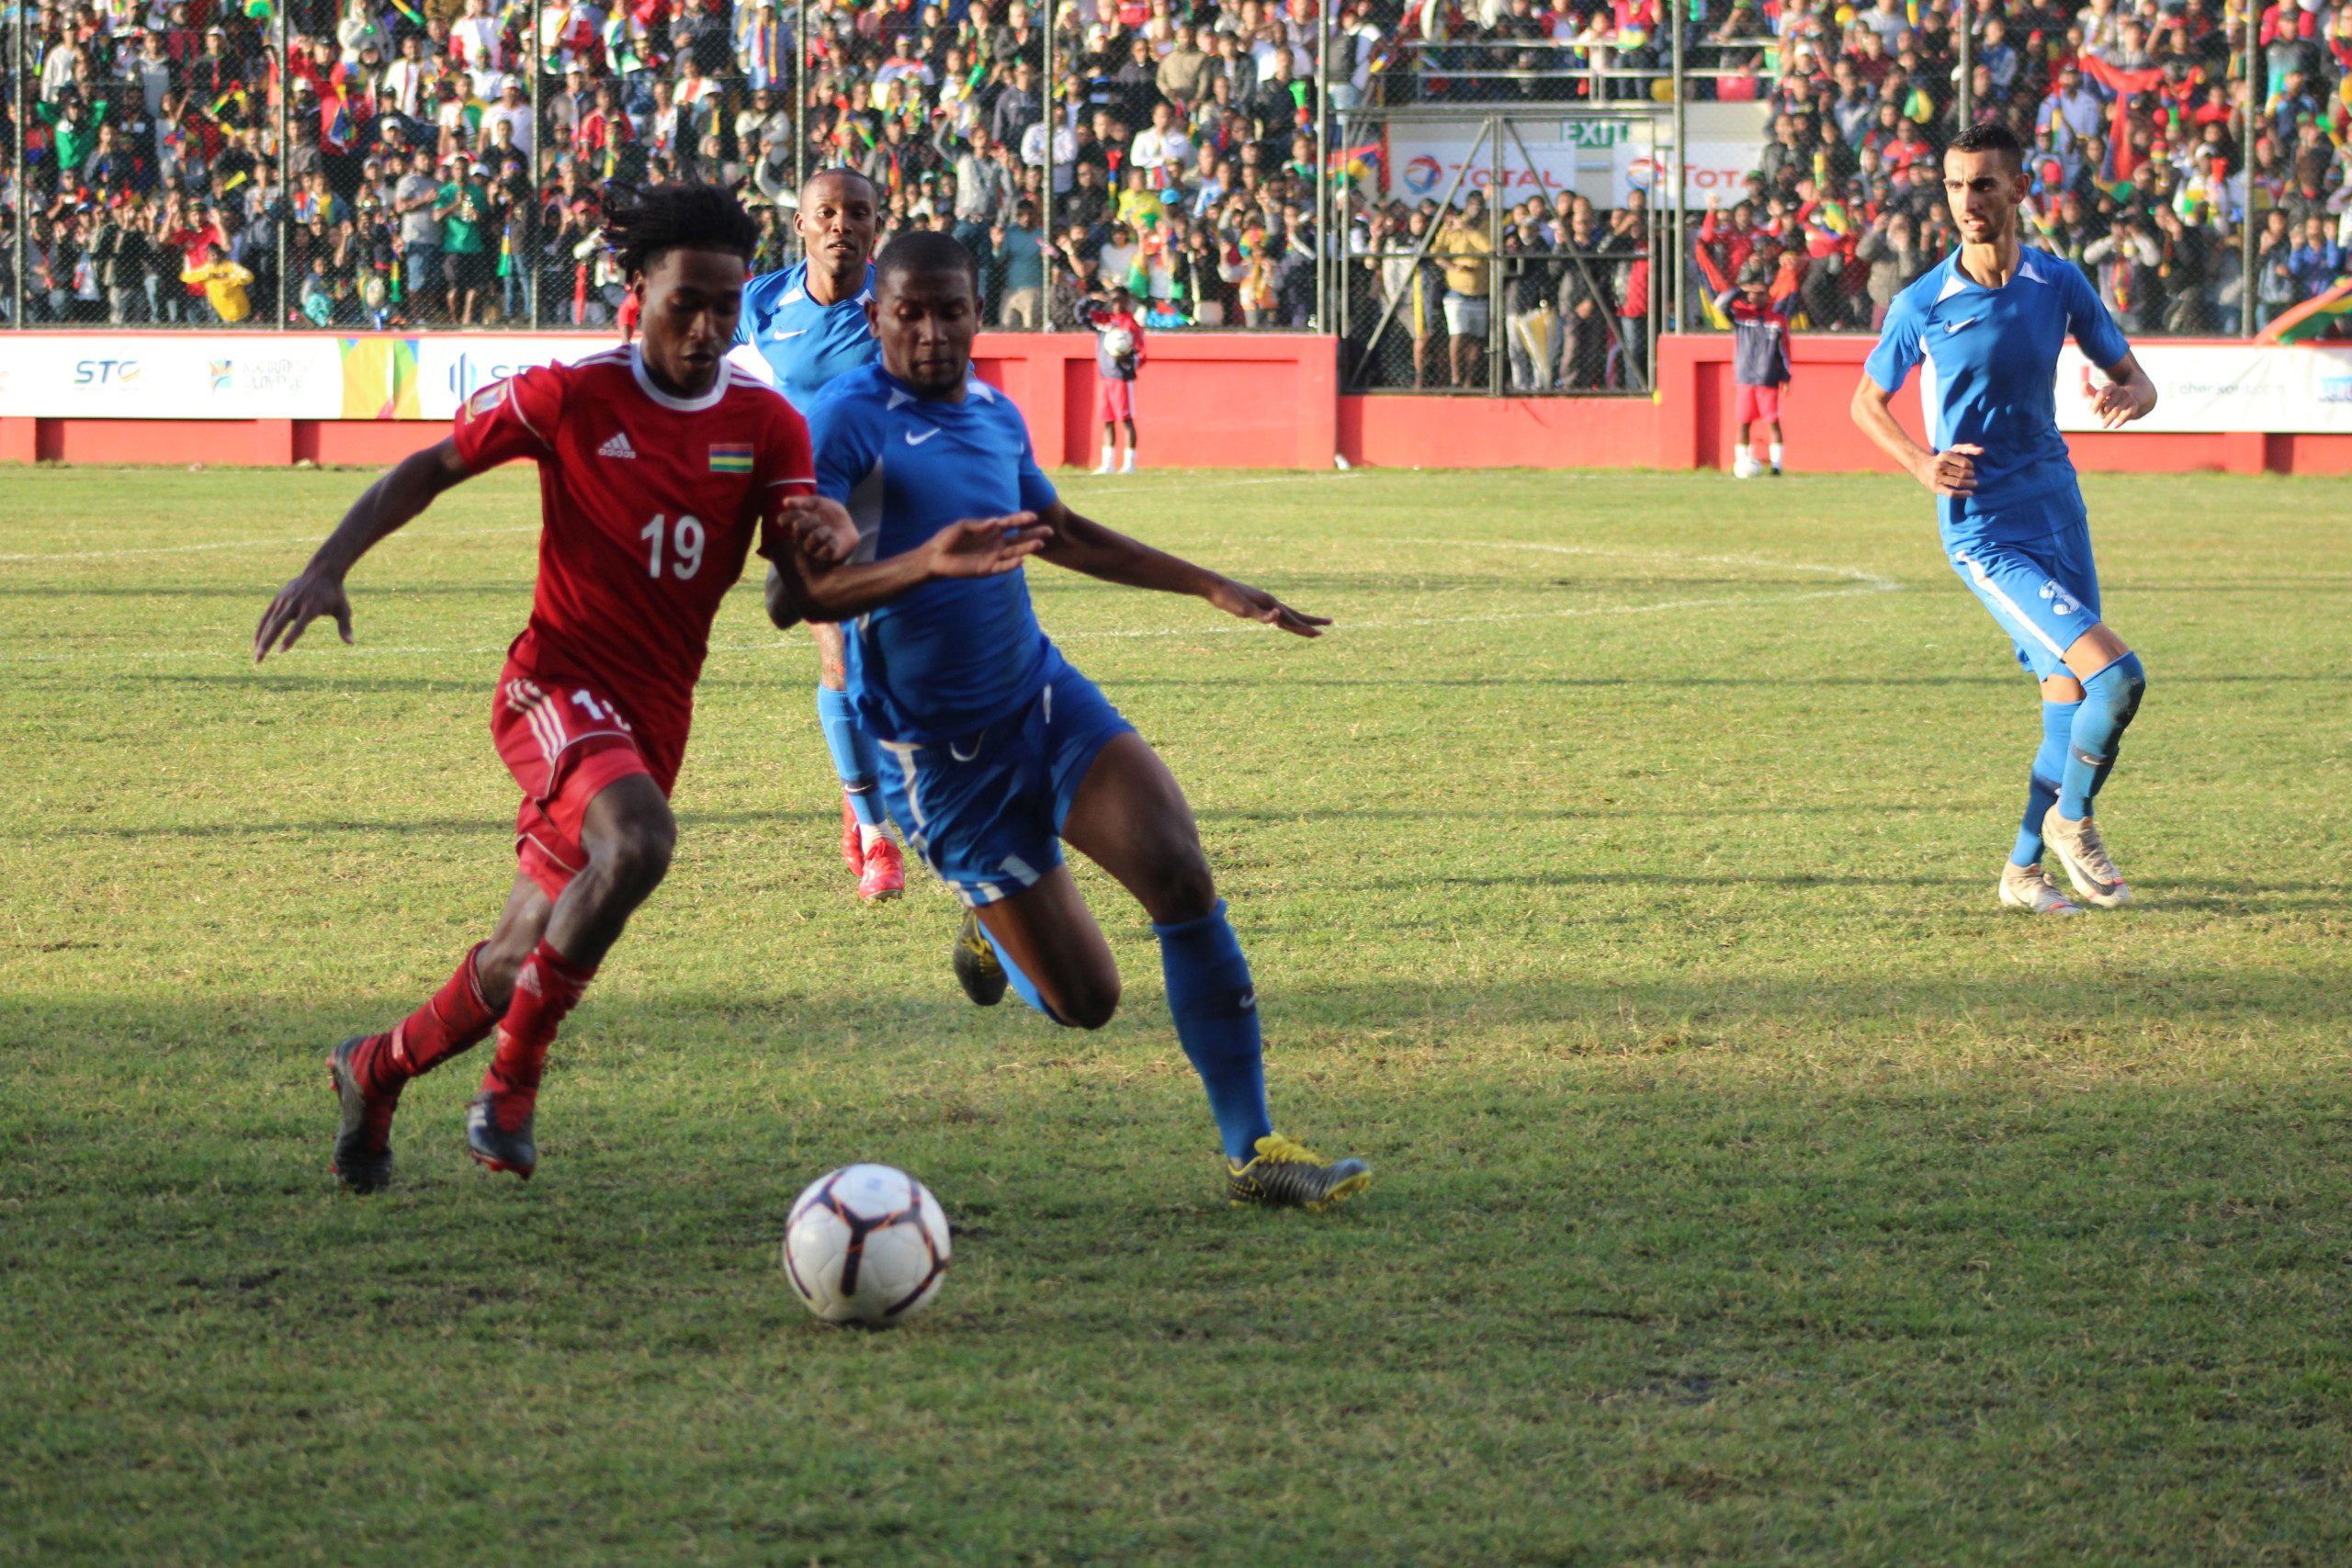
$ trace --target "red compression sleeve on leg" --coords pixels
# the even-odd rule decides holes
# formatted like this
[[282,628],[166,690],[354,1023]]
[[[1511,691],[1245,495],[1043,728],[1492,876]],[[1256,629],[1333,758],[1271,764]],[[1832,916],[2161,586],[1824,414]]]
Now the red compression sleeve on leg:
[[364,1069],[371,1088],[379,1092],[391,1089],[477,1044],[490,1034],[500,1016],[484,1001],[476,967],[483,942],[471,949],[450,977],[432,998],[381,1040],[382,1044],[364,1060]]
[[511,1131],[533,1111],[547,1053],[561,1022],[579,999],[596,970],[571,964],[542,939],[518,974],[514,993],[497,1032],[497,1048],[481,1087],[493,1097],[493,1111],[502,1126]]

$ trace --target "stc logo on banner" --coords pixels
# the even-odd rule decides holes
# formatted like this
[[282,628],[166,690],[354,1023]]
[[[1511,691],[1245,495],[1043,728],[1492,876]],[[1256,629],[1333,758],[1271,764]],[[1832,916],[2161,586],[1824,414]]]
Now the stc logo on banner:
[[101,387],[112,385],[127,385],[137,380],[140,373],[140,362],[134,359],[89,359],[74,362],[72,382],[74,387]]
[[523,370],[549,362],[546,356],[523,357],[511,362],[503,358],[485,361],[461,351],[449,367],[447,375],[447,390],[455,402],[462,402],[477,390],[509,378]]

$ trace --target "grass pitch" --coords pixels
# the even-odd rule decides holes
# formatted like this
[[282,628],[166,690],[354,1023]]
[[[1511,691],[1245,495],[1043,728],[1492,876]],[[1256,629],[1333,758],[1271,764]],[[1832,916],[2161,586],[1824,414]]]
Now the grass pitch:
[[[812,656],[739,592],[721,618],[683,783],[679,859],[559,1043],[541,1104],[542,1174],[526,1187],[469,1167],[458,1126],[478,1059],[411,1088],[393,1192],[356,1201],[330,1180],[325,1047],[412,1008],[492,919],[509,875],[513,792],[486,736],[490,681],[528,604],[537,491],[518,469],[457,491],[357,572],[358,648],[322,631],[258,672],[243,657],[255,616],[367,476],[9,470],[0,475],[0,720],[10,804],[0,836],[0,1562],[31,1563],[2338,1563],[2352,1554],[2347,1461],[2346,675],[2352,672],[2352,485],[2323,480],[2092,479],[2108,612],[2152,674],[2101,818],[2142,902],[2070,923],[1998,913],[1992,896],[2039,728],[2031,684],[1938,554],[1925,497],[1892,478],[1159,475],[1069,483],[1079,507],[1341,620],[1314,646],[1225,623],[1203,606],[1033,570],[1046,624],[1168,757],[1191,793],[1262,993],[1280,1124],[1381,1169],[1369,1199],[1326,1217],[1225,1208],[1201,1096],[1170,1032],[1146,923],[1100,876],[1082,872],[1130,981],[1121,1018],[1091,1037],[962,1001],[945,964],[954,906],[926,877],[895,908],[859,908],[835,854],[836,796],[811,711]],[[863,1157],[918,1171],[958,1222],[956,1268],[930,1315],[889,1336],[823,1330],[791,1300],[775,1261],[786,1205],[813,1174]]]

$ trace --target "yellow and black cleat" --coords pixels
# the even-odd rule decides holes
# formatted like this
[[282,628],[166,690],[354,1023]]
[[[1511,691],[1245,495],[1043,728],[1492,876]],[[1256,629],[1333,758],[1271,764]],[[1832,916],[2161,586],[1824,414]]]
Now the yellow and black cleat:
[[1370,1186],[1374,1172],[1365,1161],[1350,1158],[1329,1163],[1302,1145],[1274,1133],[1258,1140],[1252,1158],[1241,1166],[1227,1162],[1228,1195],[1232,1203],[1295,1207],[1317,1212],[1359,1194]]
[[999,1004],[1008,987],[1008,976],[974,910],[966,909],[953,948],[953,970],[967,997],[977,1005],[988,1007]]

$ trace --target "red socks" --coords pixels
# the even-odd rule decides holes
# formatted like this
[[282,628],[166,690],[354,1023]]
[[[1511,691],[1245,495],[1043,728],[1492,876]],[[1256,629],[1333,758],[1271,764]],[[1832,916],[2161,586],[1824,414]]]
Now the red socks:
[[513,998],[497,1030],[497,1049],[481,1088],[493,1097],[493,1112],[502,1130],[516,1131],[533,1111],[546,1055],[560,1023],[579,999],[596,970],[571,964],[542,939],[519,971]]
[[486,1039],[499,1019],[483,999],[476,970],[477,959],[484,942],[470,950],[449,979],[432,998],[388,1034],[377,1036],[361,1056],[362,1077],[372,1092],[397,1094],[402,1084]]

